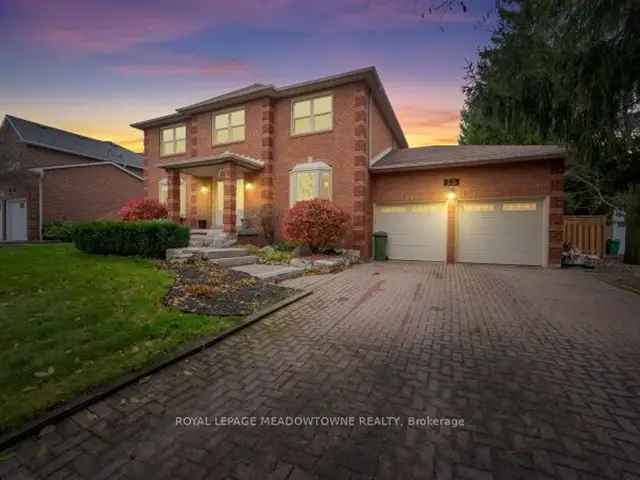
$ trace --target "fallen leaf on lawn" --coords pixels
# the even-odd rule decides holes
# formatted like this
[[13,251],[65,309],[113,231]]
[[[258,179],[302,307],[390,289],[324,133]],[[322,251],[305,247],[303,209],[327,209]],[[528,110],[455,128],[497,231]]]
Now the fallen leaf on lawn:
[[22,392],[28,392],[36,390],[36,387],[32,386],[28,386],[24,388],[23,387]]
[[131,353],[136,353],[140,351],[138,350],[140,350],[138,346],[133,346],[135,347],[132,347],[131,351],[133,352]]
[[54,367],[50,366],[46,371],[39,371],[34,373],[34,377],[35,376],[39,378],[47,377],[53,374],[55,371]]
[[149,376],[148,376],[141,378],[139,381],[140,384],[144,384],[150,381],[151,377]]

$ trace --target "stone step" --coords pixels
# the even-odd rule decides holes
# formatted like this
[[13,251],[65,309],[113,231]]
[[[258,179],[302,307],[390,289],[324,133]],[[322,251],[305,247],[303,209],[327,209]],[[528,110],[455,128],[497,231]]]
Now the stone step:
[[248,256],[229,257],[225,258],[219,258],[211,260],[209,262],[222,266],[227,267],[231,267],[247,265],[256,264],[257,262],[257,256],[246,255]]
[[195,247],[189,247],[184,249],[184,253],[192,253],[197,256],[206,259],[217,259],[235,257],[242,257],[247,255],[246,249],[242,248],[223,248],[201,247],[203,248]]
[[247,273],[261,279],[277,283],[284,280],[300,277],[300,276],[304,275],[305,270],[303,268],[293,267],[286,265],[284,265],[252,264],[254,265],[247,265],[235,267],[231,269]]
[[193,258],[194,254],[192,253],[186,253],[183,248],[174,248],[172,249],[167,249],[165,254],[167,260],[175,261],[186,260]]

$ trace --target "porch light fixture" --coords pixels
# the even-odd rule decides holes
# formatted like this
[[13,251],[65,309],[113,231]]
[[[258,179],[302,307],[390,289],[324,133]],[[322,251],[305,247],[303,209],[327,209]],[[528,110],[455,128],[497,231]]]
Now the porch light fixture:
[[248,182],[246,183],[245,184],[245,189],[251,191],[249,190],[253,190],[255,187],[254,183]]
[[449,190],[447,193],[447,199],[450,200],[455,200],[457,195],[456,196],[456,192],[453,190]]
[[200,188],[200,192],[202,193],[206,193],[210,190],[209,189],[207,186],[203,185]]

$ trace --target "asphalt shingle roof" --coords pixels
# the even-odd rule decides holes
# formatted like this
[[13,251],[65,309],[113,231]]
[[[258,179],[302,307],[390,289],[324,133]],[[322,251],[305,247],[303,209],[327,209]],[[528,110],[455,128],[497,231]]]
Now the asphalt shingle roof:
[[5,116],[17,132],[23,142],[32,145],[82,156],[97,160],[117,163],[126,167],[143,168],[143,156],[113,143],[94,139],[9,115]]
[[432,146],[392,150],[372,165],[371,170],[376,171],[403,169],[414,169],[437,168],[450,166],[465,165],[499,163],[513,161],[536,160],[545,158],[564,157],[566,153],[565,148],[557,145],[454,145],[450,146]]

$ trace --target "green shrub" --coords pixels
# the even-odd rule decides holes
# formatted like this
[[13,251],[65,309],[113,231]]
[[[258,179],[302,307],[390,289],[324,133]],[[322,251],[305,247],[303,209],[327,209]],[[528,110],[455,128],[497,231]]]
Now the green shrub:
[[297,246],[297,244],[293,242],[285,241],[278,241],[280,242],[276,242],[272,245],[275,250],[282,252],[290,252],[294,250]]
[[125,222],[113,221],[104,221],[88,222],[77,225],[74,229],[73,240],[77,248],[88,253],[107,255],[138,256],[153,258],[163,258],[167,248],[179,248],[188,246],[190,233],[188,227],[180,225],[164,220],[151,220],[147,221],[129,221]]
[[73,238],[73,231],[78,222],[70,221],[57,221],[43,225],[43,240],[52,240],[64,242],[72,242]]

